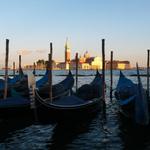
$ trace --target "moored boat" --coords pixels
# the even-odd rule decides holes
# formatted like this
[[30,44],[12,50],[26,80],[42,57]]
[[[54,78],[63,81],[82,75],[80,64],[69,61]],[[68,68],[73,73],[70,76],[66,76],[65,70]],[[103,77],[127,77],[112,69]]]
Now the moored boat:
[[38,115],[39,117],[43,119],[47,119],[52,120],[50,119],[59,120],[64,120],[69,119],[70,121],[76,119],[82,119],[88,117],[97,113],[100,109],[102,97],[102,80],[101,76],[97,71],[97,73],[94,79],[90,84],[86,84],[80,87],[77,91],[77,92],[69,96],[64,96],[51,102],[51,100],[49,99],[44,99],[39,96],[38,91],[35,91],[36,107]]
[[[33,113],[33,109],[31,109],[31,100],[29,95],[28,98],[24,97],[18,92],[12,88],[11,89],[11,93],[10,97],[9,97],[5,99],[0,99],[0,118],[4,118],[19,117],[23,117],[32,113]],[[71,71],[66,78],[62,81],[54,86],[59,86],[59,89],[55,88],[55,93],[58,94],[57,93],[61,94],[58,96],[60,97],[65,93],[67,95],[71,89],[74,83],[74,81],[73,76],[71,79]],[[57,95],[53,95],[53,97],[56,97]]]
[[[138,74],[138,84],[133,83],[130,79],[126,78],[120,70],[120,75],[118,83],[116,88],[115,95],[116,99],[119,101],[120,111],[123,117],[124,117],[129,120],[135,124],[142,126],[146,126],[150,123],[149,122],[148,105],[146,93],[146,91],[142,86],[141,79],[140,81],[140,77]],[[138,73],[139,75],[139,72]]]
[[[72,88],[74,84],[74,80],[73,75],[69,69],[69,72],[65,79],[57,84],[53,85],[52,88],[53,99],[57,99],[61,97],[69,94],[70,91],[71,93],[72,89]],[[39,95],[43,98],[48,98],[49,96],[49,90],[48,75],[48,71],[45,75],[45,77],[43,77],[40,81],[39,83],[37,80],[36,84],[36,88],[38,88],[38,91]],[[44,84],[40,84],[42,83],[44,82]],[[47,83],[46,81],[47,79]]]

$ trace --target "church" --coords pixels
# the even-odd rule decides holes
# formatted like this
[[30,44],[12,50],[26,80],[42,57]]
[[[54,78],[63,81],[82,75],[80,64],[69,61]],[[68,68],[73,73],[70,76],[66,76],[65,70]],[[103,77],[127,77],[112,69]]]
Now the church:
[[[87,50],[82,57],[81,55],[79,58],[79,65],[78,63],[79,69],[102,69],[102,62],[101,58],[97,56],[95,57],[90,57],[90,54],[88,52]],[[68,41],[68,37],[66,40],[65,47],[65,61],[63,62],[58,63],[57,66],[58,69],[65,69],[63,70],[67,69],[65,70],[71,69],[75,69],[76,67],[76,61],[74,56],[74,59],[71,59],[71,49]]]

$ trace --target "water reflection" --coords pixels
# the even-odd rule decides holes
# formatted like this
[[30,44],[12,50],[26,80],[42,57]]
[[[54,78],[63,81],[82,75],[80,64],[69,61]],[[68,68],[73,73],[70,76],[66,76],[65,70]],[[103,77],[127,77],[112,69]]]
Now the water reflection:
[[89,132],[89,126],[92,120],[92,117],[91,119],[78,122],[68,122],[70,121],[65,122],[61,122],[57,123],[57,124],[54,129],[53,132],[50,142],[48,144],[49,149],[52,150],[60,149],[62,150],[67,148],[71,146],[68,146],[76,139],[78,139],[78,136],[84,133]]
[[34,122],[33,123],[33,118],[27,117],[29,118],[18,118],[20,119],[16,118],[12,118],[6,119],[4,121],[4,119],[0,121],[0,142],[2,142],[6,140],[7,140],[8,136],[9,138],[13,136],[13,134],[12,133],[18,130],[21,130],[27,127],[32,125]]
[[120,133],[119,136],[121,137],[122,141],[122,142],[124,149],[139,149],[137,150],[149,149],[149,144],[147,146],[147,142],[148,143],[150,143],[150,127],[141,127],[141,126],[139,127],[136,125],[128,121],[124,118],[118,113],[119,119],[118,121],[119,125],[119,129]]

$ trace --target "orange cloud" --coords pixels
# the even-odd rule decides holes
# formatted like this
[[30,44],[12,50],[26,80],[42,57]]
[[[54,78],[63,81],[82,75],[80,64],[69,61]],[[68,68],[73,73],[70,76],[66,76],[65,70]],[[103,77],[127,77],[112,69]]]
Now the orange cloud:
[[24,56],[28,55],[32,53],[32,51],[28,50],[21,50],[17,51],[18,54]]
[[35,51],[38,53],[45,53],[47,51],[45,50],[39,50],[41,49]]

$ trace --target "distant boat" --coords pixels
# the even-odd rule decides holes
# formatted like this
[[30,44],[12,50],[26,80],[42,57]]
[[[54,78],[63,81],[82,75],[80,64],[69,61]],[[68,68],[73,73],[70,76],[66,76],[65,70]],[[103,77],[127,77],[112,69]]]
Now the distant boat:
[[44,118],[51,120],[51,119],[58,120],[62,120],[62,121],[67,119],[69,121],[76,119],[83,119],[97,113],[101,108],[102,98],[102,80],[101,76],[97,71],[97,73],[94,79],[90,84],[86,84],[80,87],[77,91],[77,92],[69,96],[64,96],[59,99],[53,100],[55,101],[50,102],[50,99],[44,99],[39,96],[38,91],[35,92],[36,96],[36,107],[38,114],[42,119],[46,119]]

